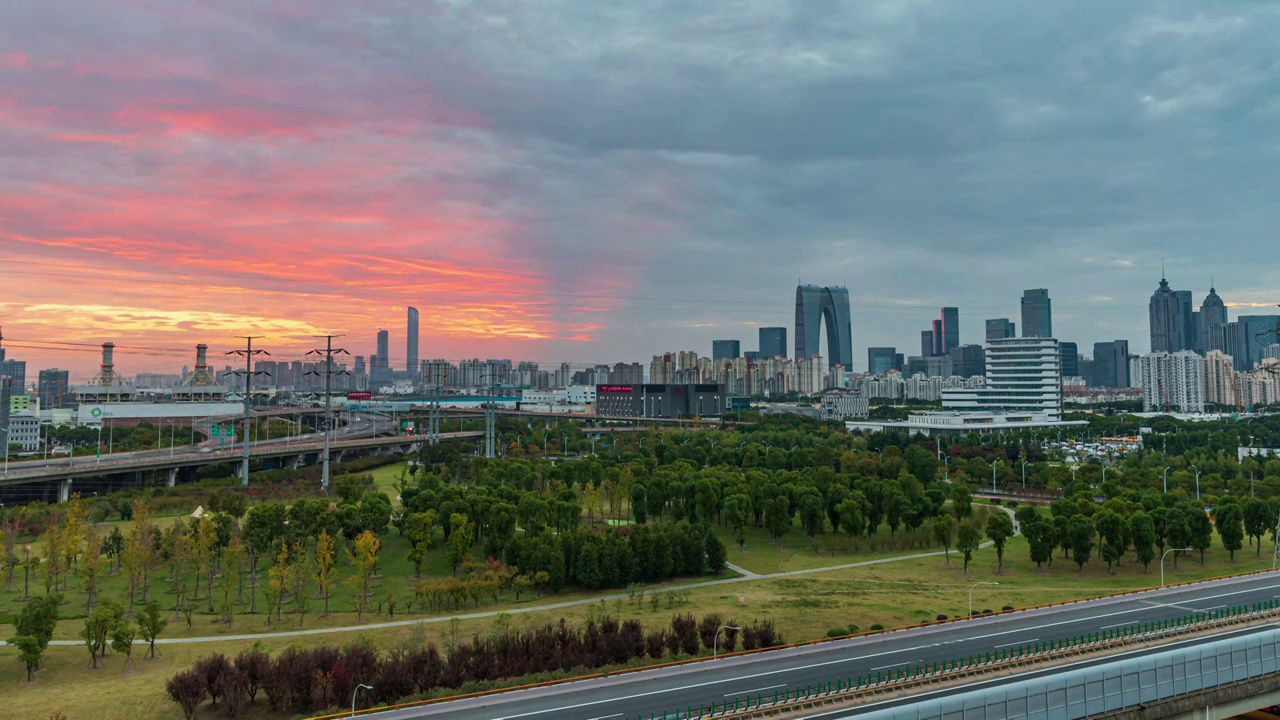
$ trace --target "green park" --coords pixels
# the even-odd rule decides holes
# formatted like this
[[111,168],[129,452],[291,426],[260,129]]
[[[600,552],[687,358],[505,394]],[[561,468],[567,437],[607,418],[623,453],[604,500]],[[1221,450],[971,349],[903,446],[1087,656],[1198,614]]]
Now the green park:
[[[351,691],[360,682],[376,687],[357,701],[370,707],[829,637],[1074,599],[1272,568],[1280,509],[1280,459],[1236,457],[1241,444],[1277,447],[1280,421],[1270,417],[1186,423],[1163,417],[1145,421],[1143,449],[1120,456],[1079,460],[1030,433],[929,438],[892,434],[848,435],[842,425],[783,415],[720,428],[668,426],[595,443],[571,420],[549,426],[502,418],[500,458],[474,457],[471,443],[426,445],[414,455],[372,456],[335,464],[330,489],[321,491],[318,467],[255,472],[244,490],[230,467],[213,467],[196,482],[4,508],[0,521],[0,678],[12,717],[296,717],[349,706]],[[1088,415],[1092,437],[1137,433],[1137,417]],[[125,447],[154,447],[159,435],[142,432]]]

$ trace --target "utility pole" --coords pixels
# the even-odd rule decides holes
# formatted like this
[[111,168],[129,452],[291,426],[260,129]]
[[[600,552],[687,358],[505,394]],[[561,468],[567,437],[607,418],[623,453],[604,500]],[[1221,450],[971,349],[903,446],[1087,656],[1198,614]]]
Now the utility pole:
[[[309,356],[324,356],[325,369],[322,374],[311,370],[308,375],[318,375],[323,374],[325,386],[325,419],[323,437],[322,481],[322,490],[327,493],[330,482],[330,435],[332,431],[332,415],[331,400],[332,378],[335,373],[333,369],[332,359],[334,354],[348,354],[346,350],[341,348],[333,348],[332,343],[334,338],[342,335],[316,336],[326,340],[326,347],[322,349],[315,349],[308,352]],[[336,374],[350,374],[345,370],[340,370]]]
[[424,379],[427,385],[428,397],[428,420],[427,433],[429,445],[437,445],[440,440],[440,399],[443,381],[441,374],[441,368],[433,362],[429,364],[428,372],[424,374]]
[[242,356],[245,361],[245,369],[241,371],[235,371],[235,375],[244,377],[244,391],[243,398],[244,408],[243,431],[244,435],[242,441],[243,453],[241,473],[241,486],[247,489],[249,482],[250,444],[249,440],[250,434],[252,393],[251,389],[253,376],[261,374],[268,374],[264,372],[253,372],[252,367],[253,358],[258,355],[269,355],[267,351],[253,349],[252,345],[253,339],[259,339],[264,336],[238,336],[246,341],[246,349],[230,351],[225,354]]
[[494,405],[494,382],[495,372],[491,370],[486,373],[487,381],[486,385],[485,422],[485,457],[492,460],[495,456],[496,412]]

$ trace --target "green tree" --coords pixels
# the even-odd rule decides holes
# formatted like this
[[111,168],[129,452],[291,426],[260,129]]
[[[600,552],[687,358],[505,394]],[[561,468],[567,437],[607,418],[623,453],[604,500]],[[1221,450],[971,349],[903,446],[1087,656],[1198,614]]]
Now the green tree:
[[1083,575],[1083,567],[1090,559],[1094,545],[1094,528],[1087,518],[1079,516],[1072,520],[1068,528],[1068,538],[1071,549],[1072,557],[1078,566],[1080,574]]
[[785,496],[780,495],[765,501],[764,506],[764,522],[772,538],[779,541],[792,526],[792,515],[788,500]]
[[58,609],[62,603],[62,595],[54,593],[30,598],[14,620],[15,636],[8,641],[19,649],[19,656],[27,669],[27,682],[31,681],[42,657],[55,631],[58,618]]
[[705,534],[705,550],[707,561],[707,565],[711,572],[718,574],[724,570],[727,559],[727,550],[724,544],[714,532],[708,529]]
[[852,537],[860,535],[864,532],[867,521],[864,511],[865,497],[859,492],[855,491],[837,504],[836,511],[840,519],[840,525],[847,534]]
[[136,622],[138,626],[139,635],[149,644],[147,658],[153,658],[160,657],[160,653],[156,649],[156,640],[167,626],[167,620],[163,617],[159,601],[151,600],[146,603],[137,615]]
[[432,537],[437,515],[435,510],[410,514],[405,521],[404,534],[411,543],[410,559],[414,566],[416,578],[422,576],[432,543]]
[[951,486],[952,511],[958,520],[963,520],[972,516],[972,495],[967,485],[962,482],[956,481]]
[[1093,522],[1101,542],[1100,557],[1108,563],[1108,573],[1112,568],[1112,564],[1118,560],[1123,550],[1121,543],[1125,535],[1124,521],[1112,511],[1105,508],[1094,515]]
[[952,545],[955,531],[955,522],[950,515],[941,515],[934,518],[932,525],[932,536],[935,541],[944,548],[944,555],[946,564],[950,566],[949,552]]
[[451,531],[448,541],[448,555],[452,572],[456,573],[463,560],[467,555],[474,541],[474,524],[470,523],[466,515],[455,513],[450,516]]
[[1023,525],[1022,531],[1028,542],[1030,559],[1040,568],[1044,562],[1052,563],[1052,553],[1057,544],[1057,532],[1054,524],[1047,519],[1041,518]]
[[1013,536],[1014,530],[1012,518],[1006,513],[1001,511],[989,515],[985,530],[987,537],[992,541],[996,551],[998,560],[997,567],[998,573],[1003,571],[1003,554],[1008,539]]
[[125,663],[122,672],[132,672],[134,668],[131,657],[133,645],[136,634],[132,625],[125,621],[119,620],[111,632],[110,646],[112,651],[125,657]]
[[750,497],[744,494],[735,494],[726,498],[724,502],[724,514],[726,522],[732,531],[735,540],[741,548],[745,546],[745,534],[748,520],[751,516],[751,504]]
[[1204,553],[1210,547],[1213,530],[1213,525],[1207,513],[1201,508],[1194,506],[1187,506],[1184,510],[1188,533],[1188,546],[1200,552],[1201,565],[1205,564]]
[[825,515],[825,507],[822,497],[815,492],[810,492],[802,495],[799,500],[798,507],[801,521],[807,535],[812,537],[822,532]]
[[[1190,532],[1187,520],[1187,514],[1178,508],[1172,508],[1165,516],[1165,538],[1167,545],[1173,548],[1184,548],[1190,546]],[[1174,561],[1174,567],[1176,570],[1180,551],[1175,551],[1173,555]],[[1155,512],[1152,519],[1156,517]]]
[[1260,556],[1262,538],[1271,528],[1275,520],[1275,514],[1270,504],[1264,500],[1256,498],[1250,498],[1245,501],[1243,511],[1243,522],[1246,533],[1251,537],[1256,547],[1256,556]]
[[973,553],[980,548],[982,540],[982,536],[980,531],[970,523],[962,523],[959,527],[957,534],[956,547],[957,551],[962,553],[964,564],[963,572],[967,575],[967,568],[971,561]]
[[91,657],[92,669],[97,669],[99,656],[105,651],[109,641],[109,637],[116,626],[122,621],[124,612],[121,606],[110,600],[102,600],[86,619],[81,630],[81,636]]
[[1245,534],[1243,508],[1235,502],[1219,503],[1214,512],[1214,519],[1216,527],[1224,548],[1228,550],[1231,562],[1234,562],[1234,553],[1242,548]]
[[1129,517],[1129,533],[1133,543],[1137,558],[1144,565],[1144,572],[1149,572],[1149,564],[1155,559],[1156,553],[1155,543],[1157,538],[1154,522],[1149,514],[1142,512],[1138,512]]

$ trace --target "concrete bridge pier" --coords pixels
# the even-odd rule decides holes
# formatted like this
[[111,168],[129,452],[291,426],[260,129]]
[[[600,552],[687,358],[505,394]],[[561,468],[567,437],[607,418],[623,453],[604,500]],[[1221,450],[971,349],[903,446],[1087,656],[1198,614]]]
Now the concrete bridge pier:
[[303,465],[303,455],[290,456],[285,462],[288,468],[292,470],[295,470],[299,468]]
[[68,478],[58,482],[58,503],[65,503],[69,501],[72,489],[72,478]]
[[178,467],[172,467],[167,470],[166,486],[171,488],[175,487],[178,474]]
[[245,477],[245,460],[240,460],[236,465],[236,473],[238,477]]
[[340,450],[336,452],[336,455],[331,455],[331,462],[339,463],[344,461],[346,454],[346,450]]

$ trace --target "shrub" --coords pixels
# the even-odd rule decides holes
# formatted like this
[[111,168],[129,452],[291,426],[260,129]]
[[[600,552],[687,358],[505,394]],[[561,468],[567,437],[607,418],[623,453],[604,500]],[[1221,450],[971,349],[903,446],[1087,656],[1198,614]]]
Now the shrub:
[[870,631],[879,631],[884,630],[884,626],[878,622],[870,626]]
[[186,720],[192,720],[199,705],[204,699],[207,693],[207,688],[204,675],[193,669],[178,673],[169,679],[166,684],[166,690],[171,699],[179,704]]
[[212,705],[216,706],[223,689],[222,676],[233,668],[222,653],[217,653],[196,661],[193,667],[193,671],[202,676],[207,692],[211,699]]
[[937,621],[944,621],[948,619],[948,616],[945,614],[938,614],[935,619]]
[[255,644],[255,646],[244,650],[239,653],[234,661],[235,669],[243,675],[246,683],[245,688],[249,701],[252,702],[256,699],[256,695],[270,667],[270,657],[260,645]]
[[832,628],[827,631],[825,637],[830,638],[838,638],[850,634],[846,628],[836,627],[837,628]]

